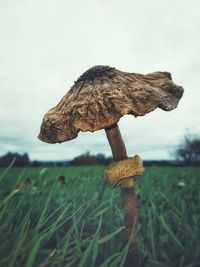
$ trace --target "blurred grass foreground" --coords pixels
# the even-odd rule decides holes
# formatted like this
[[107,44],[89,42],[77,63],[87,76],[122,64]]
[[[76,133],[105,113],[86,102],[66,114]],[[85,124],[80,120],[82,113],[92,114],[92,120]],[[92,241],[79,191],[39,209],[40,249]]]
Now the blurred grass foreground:
[[[103,176],[104,166],[92,166],[60,167],[16,168],[12,166],[0,169],[0,267],[7,267],[56,266],[67,267],[99,267],[123,267],[129,246],[123,246],[120,240],[121,226],[123,217],[120,200],[120,190],[111,188],[107,185]],[[183,266],[191,267],[200,266],[200,167],[157,167],[147,167],[145,172],[135,183],[138,200],[138,210],[139,256],[140,266],[154,267]]]

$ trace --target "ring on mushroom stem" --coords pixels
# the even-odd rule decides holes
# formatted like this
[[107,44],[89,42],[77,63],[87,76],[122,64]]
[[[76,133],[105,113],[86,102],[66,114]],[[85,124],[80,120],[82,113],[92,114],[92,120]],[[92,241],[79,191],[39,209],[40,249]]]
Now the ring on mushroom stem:
[[[160,108],[166,111],[170,111],[177,107],[179,101],[183,94],[183,88],[173,83],[170,73],[160,71],[147,74],[143,74],[123,72],[108,66],[95,66],[82,74],[67,93],[56,106],[48,111],[44,116],[41,128],[40,140],[50,143],[54,143],[68,141],[74,139],[78,136],[79,131],[89,131],[93,132],[104,128],[112,151],[114,161],[121,161],[128,160],[126,149],[117,124],[120,118],[127,114],[131,114],[135,116],[143,116],[157,108]],[[124,235],[123,239],[127,242],[131,235],[133,238],[133,251],[135,250],[136,244],[136,238],[133,229],[135,228],[137,215],[136,197],[132,185],[132,181],[128,180],[122,184],[121,192],[124,215]],[[142,171],[142,166],[140,163],[140,174]],[[117,179],[122,179],[117,176]]]
[[110,183],[113,187],[113,188],[121,186],[122,187],[129,188],[133,186],[133,178],[135,181],[135,177],[142,174],[144,170],[143,165],[142,167],[142,162],[141,158],[137,155],[136,156],[110,164],[106,169],[105,174],[106,177],[109,184]]

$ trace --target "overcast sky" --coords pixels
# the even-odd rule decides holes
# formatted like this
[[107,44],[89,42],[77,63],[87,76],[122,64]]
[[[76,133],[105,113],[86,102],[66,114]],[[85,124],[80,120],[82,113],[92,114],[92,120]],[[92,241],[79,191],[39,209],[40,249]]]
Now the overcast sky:
[[165,112],[160,109],[136,119],[132,116],[128,115],[121,119],[119,124],[130,156],[137,154],[141,155],[143,159],[168,159],[175,146],[180,142],[187,129],[194,133],[200,133],[199,117],[200,111],[200,55],[200,1],[196,0],[139,0],[135,1],[101,0],[16,0],[0,0],[0,135],[0,156],[8,151],[28,152],[32,159],[53,160],[68,159],[85,152],[111,154],[110,149],[103,130],[93,133],[80,133],[77,139],[65,143],[52,145],[41,142],[37,138],[43,115],[52,107],[56,105],[61,98],[70,88],[78,77],[86,70],[94,65],[109,65],[123,71],[145,73],[156,71],[170,71],[175,83],[184,87],[185,93],[179,104],[178,108],[170,112]]

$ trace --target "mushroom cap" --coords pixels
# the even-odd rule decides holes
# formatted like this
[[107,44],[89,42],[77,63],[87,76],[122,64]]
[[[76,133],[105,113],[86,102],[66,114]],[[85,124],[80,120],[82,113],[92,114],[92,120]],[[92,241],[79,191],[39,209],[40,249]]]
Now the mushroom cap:
[[79,131],[89,131],[93,132],[110,126],[118,122],[120,118],[126,114],[131,114],[135,116],[143,116],[157,108],[169,111],[177,107],[179,101],[183,94],[183,88],[174,84],[170,73],[166,72],[155,72],[144,75],[143,74],[123,72],[108,66],[94,66],[85,72],[78,79],[67,93],[56,106],[48,111],[44,116],[39,137],[40,140],[50,143],[58,143],[71,140],[77,137]]

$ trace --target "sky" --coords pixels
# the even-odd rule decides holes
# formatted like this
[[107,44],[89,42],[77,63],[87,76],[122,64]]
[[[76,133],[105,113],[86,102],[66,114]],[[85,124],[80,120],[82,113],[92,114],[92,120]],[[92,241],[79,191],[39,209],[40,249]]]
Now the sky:
[[119,126],[126,145],[129,157],[138,154],[144,159],[169,159],[187,132],[200,134],[199,116],[200,112],[200,77],[199,73],[200,67],[200,0],[142,0],[138,1],[132,0],[121,1],[117,0],[12,0],[0,1],[0,144],[0,156],[9,151],[22,153],[28,152],[32,160],[61,160],[70,159],[87,151],[93,154],[102,153],[111,155],[110,148],[103,129],[94,133],[87,132],[79,134],[78,138],[61,144],[46,144],[37,139],[43,116],[50,108],[54,107],[82,73],[89,68],[95,65],[108,65],[123,71],[141,73],[148,73],[156,71],[166,71],[171,72],[173,80],[176,84],[183,86],[185,91],[177,109],[169,112],[157,109],[143,117],[136,118],[130,114],[125,116],[119,121]]

